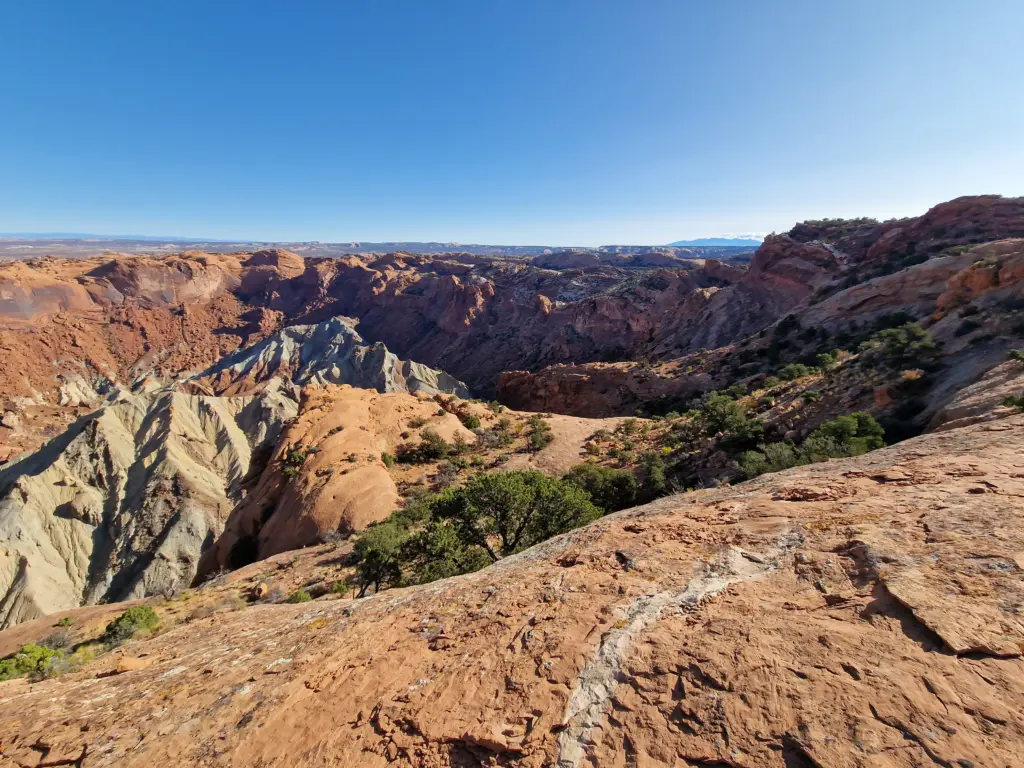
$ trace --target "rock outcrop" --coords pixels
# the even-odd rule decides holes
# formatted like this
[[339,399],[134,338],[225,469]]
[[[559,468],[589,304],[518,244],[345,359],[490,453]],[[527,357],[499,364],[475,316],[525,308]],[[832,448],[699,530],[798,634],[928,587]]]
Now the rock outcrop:
[[[240,347],[258,342],[289,325],[323,323],[340,314],[358,319],[361,333],[372,343],[384,342],[393,354],[453,373],[487,395],[501,370],[572,360],[627,358],[689,294],[725,284],[743,270],[714,262],[679,261],[677,268],[636,271],[603,265],[594,269],[557,272],[488,257],[416,257],[406,254],[310,260],[276,249],[249,254],[205,254],[194,252],[164,257],[118,256],[77,261],[50,259],[14,263],[0,267],[0,351],[19,364],[0,371],[0,390],[7,396],[0,406],[20,419],[18,428],[0,427],[0,461],[39,446],[85,412],[57,407],[62,383],[70,378],[88,381],[95,390],[116,382],[127,386],[141,376],[171,381],[211,367]],[[419,377],[412,369],[401,376]]]
[[594,268],[604,265],[632,269],[670,268],[699,265],[699,260],[708,254],[726,257],[748,257],[754,248],[730,248],[726,253],[714,248],[673,248],[638,250],[634,252],[619,252],[608,249],[559,251],[536,256],[532,259],[531,265],[545,269],[561,270]]
[[490,397],[500,372],[562,362],[628,359],[641,353],[650,340],[660,338],[663,326],[678,314],[680,306],[696,293],[716,291],[724,282],[718,267],[714,275],[702,265],[683,268],[636,271],[609,267],[581,270],[550,271],[503,261],[472,265],[397,254],[375,259],[352,257],[313,265],[318,297],[312,306],[305,304],[302,322],[323,320],[328,314],[358,317],[360,333],[367,338],[382,341],[395,353],[444,370],[466,382],[478,394]]
[[284,420],[295,414],[296,400],[272,388],[257,396],[210,398],[162,390],[124,395],[81,419],[43,448],[0,471],[0,623],[4,626],[82,604],[136,598],[190,585],[196,573],[200,556],[221,532],[231,510],[242,497],[247,476],[259,463],[259,455],[274,446]]
[[[52,409],[63,376],[129,384],[141,375],[173,379],[206,369],[240,347],[260,341],[285,326],[318,324],[338,315],[358,319],[360,334],[371,343],[382,342],[397,356],[449,373],[483,397],[493,397],[502,371],[537,371],[549,365],[648,360],[661,363],[702,349],[728,346],[834,293],[931,258],[946,259],[955,249],[1024,234],[1024,199],[981,195],[940,204],[921,217],[895,222],[810,222],[765,240],[747,268],[674,252],[543,254],[536,263],[560,267],[555,271],[521,261],[463,254],[420,256],[400,253],[315,259],[280,250],[230,254],[188,253],[170,256],[21,262],[0,268],[0,351],[24,364],[0,372],[0,390],[8,396],[0,406],[22,419],[19,429],[0,426],[0,460],[37,446],[81,413],[61,414]],[[12,398],[45,400],[22,408]],[[900,296],[874,297],[879,307]]]
[[[140,597],[191,584],[203,555],[219,568],[314,542],[322,533],[357,530],[393,511],[399,496],[380,460],[382,451],[395,451],[398,423],[382,425],[381,409],[363,408],[369,421],[356,423],[350,418],[356,401],[370,403],[370,393],[349,389],[348,405],[336,401],[335,415],[350,432],[333,440],[338,450],[369,452],[373,465],[326,483],[320,480],[341,457],[335,450],[309,462],[320,474],[301,478],[284,497],[285,511],[270,520],[258,547],[233,530],[238,519],[251,528],[268,522],[267,504],[277,504],[281,475],[259,481],[258,492],[234,515],[226,538],[221,536],[232,509],[243,499],[243,478],[262,469],[275,446],[284,420],[296,414],[299,387],[323,388],[339,382],[382,392],[468,395],[465,385],[444,373],[392,355],[381,343],[367,345],[344,318],[333,318],[318,325],[287,327],[252,347],[244,347],[177,388],[149,379],[136,394],[112,389],[114,401],[83,417],[37,452],[0,470],[0,540],[4,546],[0,583],[0,623],[4,626],[84,603]],[[111,269],[104,273],[112,285],[137,292],[148,280],[159,298],[179,284],[165,270]],[[58,403],[69,408],[99,406],[102,396],[82,377],[67,376],[58,393]],[[19,414],[7,410],[0,424],[12,431],[22,428]],[[408,397],[413,410],[428,417],[438,407]],[[254,255],[259,268],[281,255]],[[311,396],[321,409],[332,393]],[[296,440],[291,436],[278,450],[277,460]],[[451,415],[455,427],[473,438]]]
[[468,397],[467,387],[444,372],[435,370],[416,362],[399,359],[381,343],[367,344],[354,329],[355,321],[347,318],[336,317],[316,325],[286,327],[256,345],[243,348],[227,356],[210,368],[189,380],[194,386],[221,394],[248,392],[275,378],[287,378],[298,386],[311,385],[343,384],[385,392],[421,392],[428,395],[449,394]]
[[989,305],[1008,300],[1024,297],[1024,239],[1008,239],[977,246],[953,255],[937,257],[890,274],[877,277],[845,289],[802,310],[799,318],[804,326],[819,326],[835,330],[872,322],[882,315],[898,312],[917,318],[938,320],[973,302],[980,301]]
[[1005,404],[1009,398],[1024,397],[1024,361],[1015,360],[1005,362],[988,371],[976,382],[959,391],[956,395],[932,420],[930,427],[937,431],[944,431],[982,422],[1003,418],[1013,413],[1018,408]]
[[121,651],[129,660],[97,663],[55,680],[0,685],[2,757],[12,765],[272,765],[446,766],[727,765],[768,768],[784,765],[1015,766],[1024,734],[1024,623],[1020,617],[1024,539],[1019,500],[1024,492],[1024,414],[922,437],[865,456],[798,468],[737,486],[676,496],[614,515],[470,575],[360,600],[326,600],[298,605],[263,605],[196,619]]
[[1021,198],[1009,198],[996,195],[965,196],[937,205],[921,216],[880,225],[865,242],[864,258],[870,262],[886,261],[892,254],[917,253],[937,253],[951,247],[975,244],[998,239],[1024,237],[1024,209]]
[[593,363],[581,365],[555,365],[534,373],[527,371],[505,371],[498,379],[498,399],[513,409],[528,411],[547,411],[591,418],[604,418],[633,412],[639,407],[658,401],[676,402],[676,406],[665,410],[676,410],[691,397],[714,388],[715,379],[703,371],[685,372],[686,368],[677,361],[670,364],[655,367],[629,363]]
[[201,575],[225,568],[235,568],[286,550],[307,546],[332,536],[350,534],[386,517],[398,507],[399,492],[382,458],[384,453],[394,454],[399,444],[417,437],[422,429],[431,428],[447,441],[459,435],[470,444],[476,437],[453,415],[439,410],[436,403],[403,393],[381,394],[370,390],[332,386],[305,390],[299,415],[284,432],[266,468],[245,500],[230,515],[224,533],[204,556],[200,571]]
[[0,351],[11,364],[0,370],[0,385],[4,409],[16,411],[22,418],[21,429],[0,429],[0,461],[34,449],[100,403],[85,396],[80,386],[68,391],[68,382],[85,382],[89,389],[101,390],[117,382],[128,386],[139,376],[175,377],[182,372],[203,369],[237,347],[277,328],[260,327],[246,318],[251,308],[235,297],[245,271],[244,256],[192,253],[165,257],[116,257],[79,260],[48,259],[0,265]]
[[[598,429],[614,429],[621,419],[597,420],[554,415],[544,420],[553,439],[542,450],[526,452],[524,423],[531,415],[502,410],[499,415],[479,404],[453,398],[440,398],[450,410],[439,408],[438,400],[405,393],[382,393],[343,385],[304,389],[298,417],[288,426],[259,480],[229,517],[224,532],[204,556],[198,576],[240,568],[254,561],[271,558],[279,553],[348,537],[385,518],[402,505],[402,500],[432,488],[430,478],[445,468],[456,473],[494,470],[535,469],[554,475],[562,475],[585,458],[584,442]],[[460,456],[404,463],[393,460],[407,447],[418,445],[427,429],[451,444],[461,440],[466,451]],[[507,421],[509,442],[490,446],[478,442],[500,420]],[[467,429],[453,411],[474,415],[483,425],[475,432]],[[466,468],[469,458],[474,460],[473,468]]]
[[[778,278],[777,295],[791,294],[749,327],[756,328],[788,305],[799,327],[817,332],[857,332],[895,314],[916,321],[942,343],[948,368],[939,387],[929,394],[929,411],[939,410],[959,391],[1002,360],[1009,349],[1024,343],[1024,239],[1012,239],[983,244],[951,255],[935,257],[892,273],[875,277],[814,301],[811,287],[823,287],[828,271],[815,272],[816,257],[828,264],[827,249],[817,243],[800,244],[770,237],[755,258],[759,284],[773,282],[772,271],[800,273],[794,263],[802,263],[806,270],[800,278]],[[498,399],[520,410],[546,410],[595,418],[630,412],[660,399],[679,403],[729,381],[722,369],[736,350],[729,344],[718,349],[694,350],[684,357],[653,366],[634,363],[557,365],[534,371],[506,371],[498,379]],[[717,307],[718,318],[731,318],[726,300],[750,307],[739,294],[753,289],[746,274],[740,281],[716,292],[708,305]],[[707,328],[694,337],[709,341],[727,338],[733,330],[716,331],[724,320],[708,315]],[[766,344],[756,337],[747,340],[757,347]]]

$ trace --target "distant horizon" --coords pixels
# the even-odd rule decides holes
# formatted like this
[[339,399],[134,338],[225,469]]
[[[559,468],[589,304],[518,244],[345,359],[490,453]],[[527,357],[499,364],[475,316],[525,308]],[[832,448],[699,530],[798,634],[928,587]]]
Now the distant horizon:
[[748,234],[740,236],[731,234],[687,239],[666,243],[608,243],[597,245],[536,243],[518,243],[474,242],[451,240],[426,240],[422,239],[400,240],[395,239],[367,240],[348,239],[330,240],[316,239],[270,240],[251,238],[208,238],[189,236],[157,236],[151,235],[82,233],[70,232],[0,232],[0,240],[30,240],[50,241],[73,240],[96,240],[183,243],[219,243],[223,244],[242,243],[276,244],[283,243],[322,243],[326,244],[365,243],[380,243],[504,247],[529,248],[580,248],[645,247],[657,248],[666,247],[728,247],[732,246],[741,247],[761,245],[764,235]]

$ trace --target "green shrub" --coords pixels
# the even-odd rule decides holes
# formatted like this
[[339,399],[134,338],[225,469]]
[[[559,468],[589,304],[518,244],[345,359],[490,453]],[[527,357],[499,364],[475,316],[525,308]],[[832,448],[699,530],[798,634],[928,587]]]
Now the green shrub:
[[303,603],[311,601],[312,597],[308,591],[300,588],[291,594],[286,601],[288,603]]
[[530,449],[535,452],[539,451],[551,443],[554,438],[550,425],[539,416],[530,416],[527,422],[529,430],[527,437],[527,442]]
[[856,456],[884,446],[884,429],[869,413],[857,412],[852,414],[838,417],[814,430],[799,447],[786,442],[781,442],[759,445],[758,450],[745,451],[737,462],[737,466],[744,475],[749,477],[833,458]]
[[454,452],[453,446],[446,441],[434,429],[426,428],[421,433],[421,442],[416,446],[399,446],[397,460],[404,463],[427,463],[445,458]]
[[66,616],[61,619],[57,622],[57,626],[62,627],[69,627],[73,625],[74,621],[74,617],[70,616]]
[[1012,361],[1020,361],[1024,362],[1024,350],[1011,350],[1007,356],[1007,360]]
[[396,517],[401,511],[382,522],[369,526],[354,544],[353,555],[356,565],[356,574],[360,589],[358,594],[361,598],[371,586],[376,592],[385,587],[401,585],[403,577],[402,567],[403,563],[402,548],[410,537],[409,528],[413,521],[409,518]]
[[467,411],[463,411],[458,414],[458,417],[461,422],[467,429],[474,430],[480,428],[481,422],[477,416]]
[[637,482],[632,472],[598,465],[585,463],[574,466],[564,477],[565,481],[577,486],[587,493],[593,503],[607,513],[634,506],[637,492]]
[[712,437],[718,433],[727,432],[746,419],[746,413],[743,407],[731,398],[725,395],[715,393],[704,398],[693,417],[693,419],[705,437]]
[[159,618],[153,609],[148,606],[134,606],[129,608],[107,625],[104,638],[107,643],[114,645],[119,644],[131,638],[138,632],[142,630],[150,631],[159,625]]
[[815,372],[815,369],[803,364],[797,363],[791,363],[782,368],[778,376],[785,381],[792,381]]
[[734,455],[756,444],[764,438],[764,423],[757,418],[746,418],[723,433],[717,445],[729,455]]
[[849,452],[842,455],[859,455],[884,446],[884,430],[874,417],[865,412],[856,412],[849,415],[841,416],[822,425],[810,434],[805,442],[830,439]]
[[819,390],[808,390],[803,393],[802,397],[805,403],[816,403],[821,401],[825,396]]
[[651,451],[644,454],[641,459],[644,470],[644,477],[640,495],[645,502],[663,496],[669,490],[666,475],[666,467],[663,457],[657,452]]
[[877,332],[861,345],[860,350],[871,356],[881,357],[893,367],[920,367],[934,359],[940,349],[928,332],[913,323],[906,323],[898,327],[884,329]]
[[818,367],[825,371],[830,371],[837,367],[839,355],[839,349],[830,352],[817,354],[815,360]]
[[760,450],[753,450],[744,452],[737,461],[738,467],[746,477],[751,478],[770,472],[778,471],[799,465],[801,462],[793,445],[785,442],[776,442],[758,446]]
[[396,462],[396,457],[388,452],[381,453],[381,460],[384,465],[388,468],[393,467]]
[[607,457],[619,460],[623,464],[627,464],[633,461],[634,457],[633,453],[629,450],[624,448],[613,448],[608,451]]
[[428,583],[432,581],[478,570],[490,564],[492,560],[483,548],[466,542],[452,521],[431,519],[424,528],[411,536],[402,548],[402,557],[410,569],[411,580],[416,583]]
[[500,447],[509,447],[514,441],[514,436],[511,430],[512,422],[508,417],[501,417],[488,429],[483,430],[477,434],[477,447],[484,449],[492,449]]
[[291,479],[298,475],[301,467],[307,457],[308,453],[295,449],[287,451],[282,461],[282,472],[286,478]]
[[699,442],[704,438],[717,438],[717,447],[732,455],[751,448],[763,439],[764,425],[761,420],[749,417],[745,406],[723,393],[714,392],[706,395],[697,403],[697,407],[687,413],[688,420],[675,422],[665,440],[670,445],[688,444],[696,448],[704,447]]
[[362,597],[371,587],[376,591],[410,582],[421,583],[479,569],[501,558],[597,518],[601,513],[585,492],[574,484],[531,471],[516,471],[476,475],[463,487],[449,489],[437,495],[410,500],[406,507],[393,513],[387,520],[368,527],[355,544],[352,561],[356,569],[355,579]]
[[724,394],[734,399],[740,398],[748,394],[748,390],[746,386],[741,384],[736,384],[731,386],[730,386],[723,390],[723,394]]
[[1018,409],[1024,411],[1024,395],[1020,396],[1009,396],[1004,399],[1002,403],[1004,406],[1017,408]]
[[55,664],[63,660],[64,654],[60,651],[29,642],[18,651],[0,661],[0,682],[22,676],[45,677]]
[[482,547],[494,561],[553,536],[584,524],[600,516],[600,511],[590,500],[586,492],[574,485],[534,471],[514,471],[478,475],[463,487],[446,491],[431,504],[431,511],[436,519],[451,521],[463,542]]

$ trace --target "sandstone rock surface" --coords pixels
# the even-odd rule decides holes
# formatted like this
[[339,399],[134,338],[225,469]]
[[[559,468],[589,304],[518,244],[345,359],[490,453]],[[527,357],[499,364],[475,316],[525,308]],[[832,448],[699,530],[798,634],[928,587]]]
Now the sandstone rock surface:
[[[247,498],[231,514],[224,533],[204,556],[200,572],[207,573],[226,567],[235,568],[286,550],[307,546],[333,534],[350,534],[388,516],[398,505],[399,493],[382,458],[384,453],[395,453],[398,444],[430,427],[448,441],[459,435],[469,443],[476,438],[451,414],[438,415],[438,404],[402,393],[380,394],[370,390],[332,386],[306,389],[298,416],[283,434],[265,470]],[[292,452],[301,457],[290,460]]]
[[89,668],[52,681],[0,683],[1,758],[9,764],[174,765],[547,766],[842,765],[1015,767],[1024,735],[1024,644],[1021,501],[1024,496],[1024,414],[921,437],[860,457],[798,468],[737,486],[671,497],[611,516],[470,575],[365,599],[259,606],[199,619],[127,648],[126,656],[154,659],[144,667],[101,678]]
[[1003,404],[1008,398],[1024,396],[1024,361],[1007,361],[989,371],[977,382],[964,388],[933,418],[931,426],[933,430],[947,430],[1004,417],[1014,411],[1013,407]]

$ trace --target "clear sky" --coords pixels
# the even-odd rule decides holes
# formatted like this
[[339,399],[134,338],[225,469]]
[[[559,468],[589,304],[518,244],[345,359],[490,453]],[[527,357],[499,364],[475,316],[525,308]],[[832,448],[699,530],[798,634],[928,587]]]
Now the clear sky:
[[0,29],[0,232],[61,231],[272,240],[428,240],[512,244],[646,244],[729,233],[784,231],[799,219],[845,215],[903,216],[964,193],[1024,194],[1024,2],[1020,0],[671,0],[271,1],[42,0],[4,3]]

